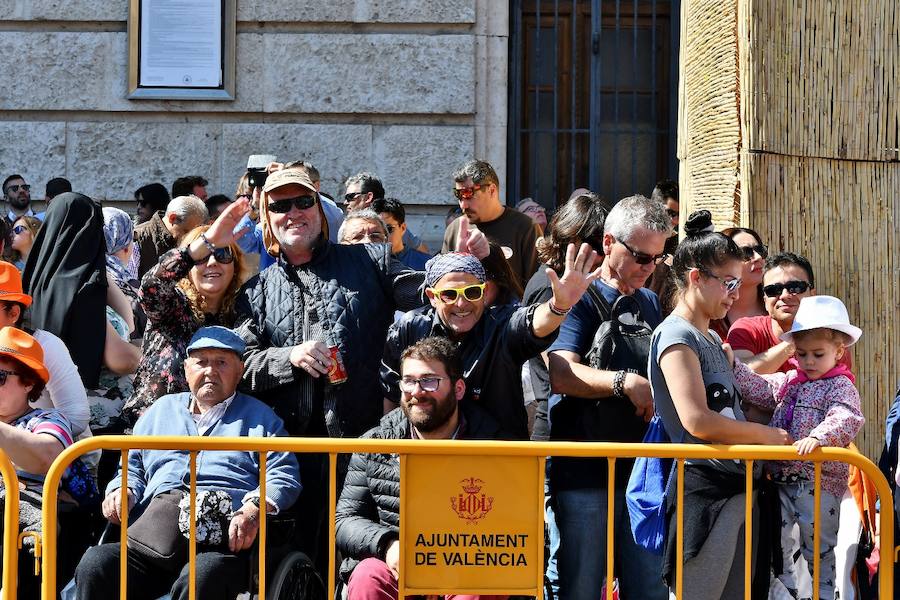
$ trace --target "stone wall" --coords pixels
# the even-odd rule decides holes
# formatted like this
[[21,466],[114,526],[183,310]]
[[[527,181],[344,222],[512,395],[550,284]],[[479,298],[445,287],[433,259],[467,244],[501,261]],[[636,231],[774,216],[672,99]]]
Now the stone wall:
[[325,193],[342,194],[341,181],[359,170],[371,170],[382,176],[388,193],[410,206],[410,225],[434,247],[443,233],[443,216],[452,202],[450,172],[461,161],[475,156],[492,162],[505,182],[506,143],[508,7],[492,0],[338,0],[237,0],[236,97],[232,102],[127,100],[127,0],[0,0],[0,69],[7,83],[0,87],[0,168],[4,174],[20,171],[33,186],[33,197],[43,197],[44,184],[54,176],[66,176],[78,190],[105,202],[130,201],[134,188],[159,180],[169,187],[176,176],[199,173],[210,179],[209,192],[232,194],[250,153],[271,153],[288,160],[308,159],[320,169]]

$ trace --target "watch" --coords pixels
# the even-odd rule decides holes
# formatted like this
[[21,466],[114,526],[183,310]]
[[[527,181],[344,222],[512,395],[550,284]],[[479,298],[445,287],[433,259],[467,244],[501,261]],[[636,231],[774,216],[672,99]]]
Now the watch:
[[249,502],[253,504],[258,508],[260,508],[261,504],[261,500],[260,496],[256,496],[249,498]]

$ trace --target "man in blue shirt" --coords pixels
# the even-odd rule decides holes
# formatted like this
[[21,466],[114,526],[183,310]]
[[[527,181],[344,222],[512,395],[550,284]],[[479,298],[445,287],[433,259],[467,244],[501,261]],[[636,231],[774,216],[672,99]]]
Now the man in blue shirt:
[[[654,410],[645,366],[644,375],[623,371],[608,371],[591,368],[586,359],[598,330],[609,315],[602,317],[589,293],[573,307],[549,353],[549,371],[552,390],[564,397],[550,408],[551,440],[640,442]],[[562,600],[598,597],[606,571],[607,463],[605,459],[571,459],[551,458],[550,475],[551,496],[555,505],[560,538],[558,561],[560,596]],[[639,195],[620,200],[606,218],[601,248],[597,248],[604,256],[599,279],[592,285],[610,308],[622,294],[635,298],[640,313],[633,315],[654,329],[662,320],[657,295],[643,287],[657,265],[665,260],[664,247],[671,230],[671,222],[662,205]],[[661,558],[634,544],[623,494],[633,462],[619,459],[616,464],[615,539],[617,574],[624,597],[651,600],[668,598],[668,592],[661,579]],[[646,366],[647,356],[636,359]]]
[[[221,531],[222,543],[217,545],[198,543],[196,560],[197,598],[233,598],[247,588],[252,545],[258,532],[261,507],[274,514],[293,505],[301,490],[297,460],[292,453],[268,451],[266,465],[266,496],[261,500],[259,486],[259,455],[254,452],[224,451],[198,452],[196,478],[198,492],[226,492],[231,501],[226,530]],[[235,332],[220,326],[200,328],[188,346],[185,367],[190,393],[170,394],[159,399],[136,421],[134,435],[177,435],[237,437],[287,436],[282,422],[269,407],[254,398],[235,392],[243,370],[244,342]],[[148,544],[139,534],[140,530],[178,528],[177,516],[173,515],[174,522],[141,523],[145,511],[149,518],[160,513],[153,505],[188,493],[190,482],[189,452],[176,450],[136,450],[129,452],[127,490],[129,513],[134,505],[136,517],[129,525],[129,538]],[[187,539],[175,533],[177,542],[170,545],[172,557],[161,560],[129,543],[128,598],[155,598],[170,592],[172,599],[188,599]],[[89,548],[76,569],[76,587],[78,599],[119,598],[120,544],[115,542]],[[115,525],[121,521],[121,471],[109,484],[102,506],[103,515]],[[204,514],[204,503],[197,502],[197,515]]]

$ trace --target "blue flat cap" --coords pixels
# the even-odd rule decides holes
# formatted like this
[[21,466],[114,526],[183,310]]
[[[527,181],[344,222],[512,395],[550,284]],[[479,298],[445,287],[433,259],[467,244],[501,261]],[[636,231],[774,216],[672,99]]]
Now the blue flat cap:
[[222,326],[209,326],[201,328],[193,335],[187,348],[188,354],[195,350],[206,349],[221,349],[233,351],[241,358],[245,350],[245,343],[241,337],[232,330]]

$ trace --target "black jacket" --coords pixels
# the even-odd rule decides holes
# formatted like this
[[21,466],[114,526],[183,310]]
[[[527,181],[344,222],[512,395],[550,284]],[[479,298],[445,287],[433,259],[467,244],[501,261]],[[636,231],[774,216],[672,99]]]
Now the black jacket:
[[[422,305],[419,289],[425,274],[410,270],[392,258],[388,244],[339,245],[322,240],[309,262],[296,268],[281,259],[246,283],[239,295],[236,308],[238,331],[247,344],[242,389],[273,407],[291,435],[304,435],[311,428],[316,432],[323,433],[323,416],[328,426],[327,434],[333,437],[357,437],[377,423],[383,412],[383,401],[378,379],[379,359],[395,309],[408,310]],[[334,394],[335,415],[321,414],[326,377],[320,377],[316,384],[316,415],[301,411],[300,388],[295,382],[310,376],[303,370],[292,366],[289,357],[292,347],[308,340],[303,336],[311,316],[329,332],[326,345],[338,347],[347,375],[346,382],[333,386],[329,392]],[[300,271],[311,287],[307,294],[318,301],[306,307],[299,276]]]
[[138,280],[153,267],[157,264],[160,257],[168,251],[178,246],[177,242],[163,224],[164,211],[157,211],[150,220],[135,227],[134,232],[134,240],[140,252],[140,260],[138,270]]
[[[513,439],[528,439],[527,415],[525,410],[520,371],[524,362],[546,350],[556,338],[557,331],[544,338],[535,337],[532,325],[535,306],[521,307],[501,305],[487,308],[475,327],[466,334],[460,345],[460,354],[466,387],[463,403],[474,401],[489,413]],[[390,328],[381,367],[381,382],[385,398],[400,402],[399,375],[400,357],[404,349],[424,338],[433,335],[450,337],[450,333],[440,320],[434,308],[428,307],[406,314]]]
[[[352,560],[346,561],[341,570],[344,575],[348,574],[358,561],[371,557],[383,558],[390,543],[399,538],[400,471],[399,456],[395,454],[357,454],[352,455],[347,474],[336,509],[336,544],[344,556]],[[464,402],[458,405],[465,427],[459,432],[462,439],[502,439],[503,435],[497,422],[487,413],[471,403]],[[366,433],[363,437],[371,439],[411,439],[410,423],[400,407],[383,416],[379,425]]]

